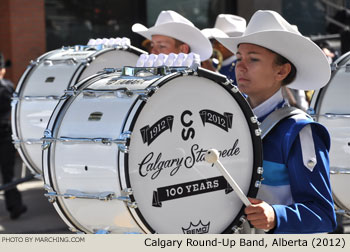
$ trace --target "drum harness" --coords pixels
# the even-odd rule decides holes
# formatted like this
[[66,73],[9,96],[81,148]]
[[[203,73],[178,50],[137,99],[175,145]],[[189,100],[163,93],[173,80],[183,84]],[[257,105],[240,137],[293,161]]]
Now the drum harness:
[[304,114],[308,116],[306,117],[310,117],[309,115],[300,109],[293,107],[289,106],[285,106],[280,109],[278,109],[269,114],[261,123],[259,127],[260,127],[261,133],[261,138],[264,139],[269,132],[278,124],[283,120],[290,117],[296,115]]

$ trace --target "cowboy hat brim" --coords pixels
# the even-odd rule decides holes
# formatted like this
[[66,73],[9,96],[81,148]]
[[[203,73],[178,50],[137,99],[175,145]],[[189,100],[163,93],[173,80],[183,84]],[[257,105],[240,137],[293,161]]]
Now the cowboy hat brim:
[[170,23],[166,23],[155,26],[148,28],[141,24],[137,23],[132,26],[132,31],[137,33],[141,35],[150,40],[152,39],[152,35],[162,35],[171,37],[181,41],[189,45],[191,52],[201,55],[200,56],[201,61],[207,60],[211,57],[212,53],[212,47],[210,41],[203,35],[199,29],[183,23],[172,22]]
[[205,35],[203,36],[207,37],[208,39],[212,39],[217,37],[228,38],[229,36],[224,32],[219,29],[215,28],[207,28],[200,31]]
[[309,39],[301,35],[286,31],[261,31],[244,36],[232,38],[217,38],[217,40],[234,53],[236,53],[239,44],[246,43],[253,44],[264,47],[281,55],[293,63],[297,70],[296,79],[287,86],[291,88],[305,90],[312,90],[319,89],[327,84],[330,78],[330,67],[327,58],[319,47]]

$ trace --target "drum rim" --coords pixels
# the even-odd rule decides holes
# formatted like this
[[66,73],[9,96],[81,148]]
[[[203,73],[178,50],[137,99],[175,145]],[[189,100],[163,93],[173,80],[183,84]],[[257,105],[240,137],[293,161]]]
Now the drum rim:
[[[253,164],[252,178],[251,179],[247,197],[256,197],[259,188],[255,186],[256,181],[261,181],[262,175],[257,172],[258,168],[262,166],[262,141],[260,137],[256,135],[255,131],[259,129],[258,124],[251,121],[251,118],[255,116],[246,100],[240,92],[235,92],[227,85],[228,81],[226,83],[222,82],[222,75],[218,75],[214,73],[209,73],[205,70],[205,76],[200,76],[200,69],[197,76],[207,78],[217,83],[227,91],[235,100],[242,111],[248,124],[253,146],[252,145],[254,159]],[[146,103],[146,101],[141,101],[131,119],[129,113],[123,127],[122,132],[128,131],[133,132],[134,127],[139,115]],[[237,215],[222,233],[233,233],[235,228],[240,227],[243,223],[242,217],[245,218],[244,210],[246,206],[243,204]],[[125,176],[119,176],[120,180],[124,177],[124,181],[120,181],[120,186],[121,185],[126,185],[126,188],[131,188],[130,178],[128,170],[129,164],[128,165],[129,153],[124,153],[124,165],[120,165],[119,173],[122,168]],[[146,220],[138,208],[132,209],[128,208],[130,213],[133,217],[136,223],[143,229],[140,224],[136,219],[139,218],[143,225],[148,229],[147,231],[151,233],[157,233]],[[173,79],[184,75],[180,73],[164,76],[149,86],[154,86],[161,87]],[[131,111],[139,100],[139,97],[132,106]],[[131,202],[135,202],[133,195],[130,195]],[[151,91],[148,96],[152,96],[155,92]],[[120,157],[120,152],[118,152],[118,160]],[[127,143],[128,146],[130,144],[130,140]],[[136,213],[137,218],[134,217]],[[129,124],[128,128],[125,127]]]

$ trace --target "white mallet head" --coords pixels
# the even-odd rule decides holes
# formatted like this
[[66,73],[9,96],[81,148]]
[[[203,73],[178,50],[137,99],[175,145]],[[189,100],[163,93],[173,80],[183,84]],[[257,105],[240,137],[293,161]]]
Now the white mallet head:
[[218,161],[219,157],[219,152],[215,149],[210,149],[206,152],[205,157],[206,162],[211,163],[216,163],[214,162]]

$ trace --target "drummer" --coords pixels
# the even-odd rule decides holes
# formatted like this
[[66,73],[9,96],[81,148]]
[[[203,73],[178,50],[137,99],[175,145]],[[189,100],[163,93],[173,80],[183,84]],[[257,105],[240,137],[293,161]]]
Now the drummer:
[[246,20],[242,17],[234,15],[228,14],[219,14],[216,19],[215,23],[214,28],[207,28],[202,30],[202,33],[212,42],[213,49],[217,50],[219,54],[219,60],[218,64],[214,64],[209,60],[202,63],[202,67],[206,68],[213,71],[217,71],[233,81],[234,84],[236,84],[235,71],[236,56],[219,42],[214,37],[236,37],[242,35],[246,28]]
[[151,53],[156,54],[164,53],[165,54],[176,53],[176,54],[183,53],[187,54],[191,52],[199,54],[201,61],[209,59],[212,53],[212,49],[210,41],[203,35],[199,29],[195,27],[193,23],[176,12],[171,10],[161,11],[154,26],[149,28],[148,28],[141,24],[137,23],[132,26],[132,31],[141,35],[147,39],[151,40]]
[[[271,233],[311,233],[330,232],[334,230],[336,226],[334,206],[329,177],[329,158],[330,138],[326,128],[315,122],[306,114],[302,112],[297,115],[281,120],[268,134],[263,140],[264,171],[262,185],[256,198],[249,199],[252,205],[246,208],[245,212],[251,225],[258,229]],[[247,100],[262,124],[275,121],[268,116],[274,111],[288,105],[281,95],[281,87],[285,85],[292,88],[304,90],[319,89],[327,83],[330,78],[330,68],[327,59],[318,46],[295,30],[286,20],[274,11],[257,11],[252,17],[243,36],[234,38],[216,38],[237,56],[236,73],[238,88],[248,96]]]

